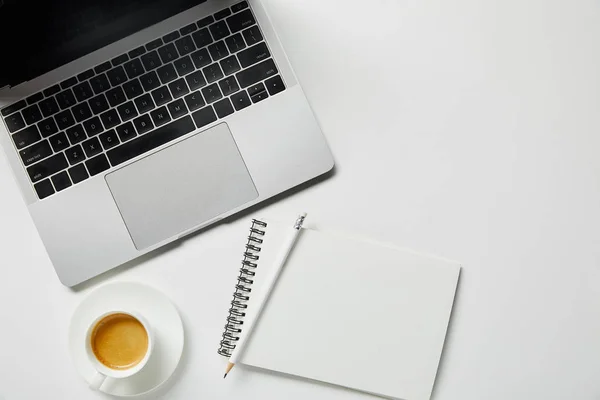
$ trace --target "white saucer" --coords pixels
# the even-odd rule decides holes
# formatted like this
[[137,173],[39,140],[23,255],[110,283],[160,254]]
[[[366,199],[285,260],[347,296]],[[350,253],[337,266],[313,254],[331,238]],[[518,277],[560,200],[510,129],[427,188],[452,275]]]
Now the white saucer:
[[184,345],[184,333],[182,321],[177,310],[167,296],[155,289],[141,284],[130,282],[120,282],[101,286],[86,297],[73,314],[69,331],[69,349],[76,368],[85,380],[89,383],[95,374],[95,370],[92,366],[87,357],[85,349],[85,338],[88,327],[94,319],[105,312],[117,309],[130,309],[135,310],[145,317],[155,334],[156,340],[153,353],[147,364],[142,371],[132,377],[121,379],[107,378],[99,391],[116,396],[135,396],[145,394],[156,389],[168,380],[175,370],[180,360]]

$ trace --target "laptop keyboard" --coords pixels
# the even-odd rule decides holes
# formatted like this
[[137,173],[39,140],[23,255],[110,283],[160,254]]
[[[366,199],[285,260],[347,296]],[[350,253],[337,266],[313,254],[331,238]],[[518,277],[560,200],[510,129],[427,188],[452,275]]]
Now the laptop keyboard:
[[200,128],[285,90],[285,86],[248,3],[243,1],[150,42],[2,109],[1,114],[39,198],[43,199]]

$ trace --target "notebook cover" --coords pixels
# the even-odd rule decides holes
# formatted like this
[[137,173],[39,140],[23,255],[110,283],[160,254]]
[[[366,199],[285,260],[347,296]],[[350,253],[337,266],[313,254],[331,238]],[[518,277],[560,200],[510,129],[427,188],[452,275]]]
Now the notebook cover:
[[[449,321],[460,271],[459,263],[419,254],[411,251],[303,228],[241,359],[244,364],[325,382],[383,396],[407,400],[428,400],[431,395]],[[261,290],[261,278],[268,272],[291,226],[266,220],[267,225],[252,290],[253,294]],[[251,296],[246,319],[254,310]]]

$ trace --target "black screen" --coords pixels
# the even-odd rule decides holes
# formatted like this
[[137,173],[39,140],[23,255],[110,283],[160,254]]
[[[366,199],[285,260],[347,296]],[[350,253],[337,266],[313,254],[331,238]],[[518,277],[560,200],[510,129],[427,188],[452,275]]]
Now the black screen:
[[78,0],[65,1],[61,0],[42,1],[24,0],[0,0],[0,88],[8,84],[12,86],[40,75],[67,63],[189,8],[207,0],[98,0],[94,1]]

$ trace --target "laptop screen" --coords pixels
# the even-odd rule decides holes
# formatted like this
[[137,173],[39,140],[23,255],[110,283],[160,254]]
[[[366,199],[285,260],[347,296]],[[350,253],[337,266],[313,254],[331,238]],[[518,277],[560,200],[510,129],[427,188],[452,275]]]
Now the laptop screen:
[[48,0],[44,1],[22,0],[0,0],[0,88],[7,85],[14,86],[58,67],[187,9],[206,0],[110,0],[82,1]]

